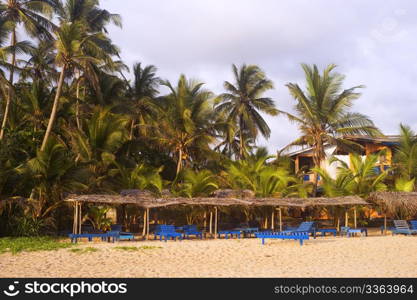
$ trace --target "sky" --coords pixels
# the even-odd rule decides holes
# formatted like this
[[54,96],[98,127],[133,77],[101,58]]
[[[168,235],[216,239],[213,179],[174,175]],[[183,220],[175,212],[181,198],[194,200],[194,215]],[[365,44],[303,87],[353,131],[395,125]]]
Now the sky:
[[[131,67],[136,61],[146,65],[153,64],[158,68],[158,76],[176,83],[180,74],[205,82],[207,88],[218,94],[223,92],[223,81],[233,81],[231,64],[257,64],[274,83],[275,88],[265,94],[274,100],[278,109],[292,112],[295,101],[291,97],[285,84],[292,82],[304,87],[304,78],[300,63],[317,64],[321,70],[330,63],[336,64],[338,72],[346,76],[344,88],[364,84],[362,95],[350,110],[368,115],[385,134],[398,134],[400,123],[408,124],[417,131],[417,89],[415,83],[417,79],[417,20],[415,16],[417,9],[417,1],[341,0],[179,0],[101,0],[101,6],[111,12],[121,14],[123,21],[123,29],[112,26],[109,30],[111,38],[121,49],[122,60]],[[258,139],[258,145],[267,146],[270,152],[275,152],[296,138],[298,134],[296,125],[291,123],[283,116],[265,117],[272,131],[270,140]]]

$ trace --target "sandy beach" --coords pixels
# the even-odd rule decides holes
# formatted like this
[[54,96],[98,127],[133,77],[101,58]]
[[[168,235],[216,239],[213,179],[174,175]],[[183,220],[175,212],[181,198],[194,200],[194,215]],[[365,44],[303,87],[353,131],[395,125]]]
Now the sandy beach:
[[[342,237],[319,237],[315,240],[311,239],[301,246],[295,241],[268,240],[266,245],[261,245],[260,239],[204,240],[193,240],[160,242],[156,241],[120,242],[116,243],[88,242],[79,243],[75,248],[84,249],[88,247],[96,247],[96,252],[75,253],[66,248],[55,251],[25,252],[14,255],[8,253],[0,255],[0,277],[7,277],[208,277],[417,277],[417,236],[376,236],[350,238]],[[139,247],[133,251],[120,250],[114,247]]]

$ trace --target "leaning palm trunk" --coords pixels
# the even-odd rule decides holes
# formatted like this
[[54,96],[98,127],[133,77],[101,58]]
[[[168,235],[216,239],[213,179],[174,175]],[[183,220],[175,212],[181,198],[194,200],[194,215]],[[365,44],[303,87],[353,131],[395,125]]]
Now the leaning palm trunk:
[[[0,140],[3,140],[4,136],[5,129],[7,124],[8,117],[10,109],[10,106],[12,98],[12,90],[10,86],[7,94],[5,110],[0,132]],[[12,38],[11,45],[13,48],[10,75],[10,80],[9,78],[10,85],[13,85],[14,75],[14,70],[16,62],[16,52],[14,48],[15,48],[17,42],[16,39],[16,30],[14,27],[12,34]]]
[[43,152],[46,146],[54,124],[56,118],[58,107],[59,101],[59,97],[60,99],[63,84],[65,75],[65,70],[66,70],[65,66],[63,66],[59,79],[57,90],[54,101],[52,109],[47,128],[42,144],[41,149]]

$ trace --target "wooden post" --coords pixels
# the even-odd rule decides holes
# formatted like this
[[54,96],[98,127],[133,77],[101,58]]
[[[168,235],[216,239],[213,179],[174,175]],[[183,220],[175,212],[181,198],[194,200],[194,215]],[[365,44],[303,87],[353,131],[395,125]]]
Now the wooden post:
[[355,206],[354,209],[354,228],[357,228],[357,211]]
[[147,211],[145,208],[143,218],[143,228],[142,235],[145,239],[146,234],[147,222],[146,223],[147,217]]
[[212,210],[210,210],[209,223],[209,233],[212,238],[213,229],[212,231],[213,223],[212,225],[213,214]]
[[205,231],[207,224],[207,212],[205,209],[203,217],[203,227]]
[[283,229],[282,218],[282,210],[280,206],[279,211],[279,223],[280,231],[284,230]]
[[74,219],[72,223],[72,233],[74,234],[78,233],[76,232],[77,230],[77,202],[74,202]]
[[147,210],[147,226],[146,226],[147,228],[146,233],[147,231],[146,235],[146,239],[149,239],[149,225],[150,215],[150,211],[148,207]]
[[340,219],[338,215],[337,222],[337,231],[341,232],[340,231]]
[[214,232],[214,237],[217,238],[218,226],[218,210],[216,205],[215,207],[215,217]]
[[271,230],[274,230],[274,221],[275,209],[273,208],[271,216]]
[[345,227],[348,227],[348,212],[349,211],[345,210]]
[[78,233],[81,234],[82,217],[82,204],[83,203],[79,202],[78,218],[79,221],[78,226],[79,226],[78,229]]
[[387,216],[385,212],[384,217],[384,236],[386,234],[387,226]]

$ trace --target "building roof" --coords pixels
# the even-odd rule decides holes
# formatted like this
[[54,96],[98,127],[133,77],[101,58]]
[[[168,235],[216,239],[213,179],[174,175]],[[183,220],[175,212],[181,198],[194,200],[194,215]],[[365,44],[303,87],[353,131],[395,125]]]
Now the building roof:
[[[376,144],[379,144],[387,146],[393,146],[398,145],[400,139],[400,135],[391,135],[379,137],[375,137],[364,135],[347,135],[342,138],[356,142],[364,142]],[[294,156],[301,154],[307,154],[312,153],[312,151],[313,147],[303,147],[302,149],[298,149],[294,151],[286,153],[286,155],[291,157]],[[331,147],[331,145],[326,144],[325,147]]]
[[401,209],[406,211],[412,216],[417,214],[417,192],[396,192],[385,191],[381,192],[375,192],[370,194],[369,199],[370,201],[384,208],[385,212],[394,215]]

